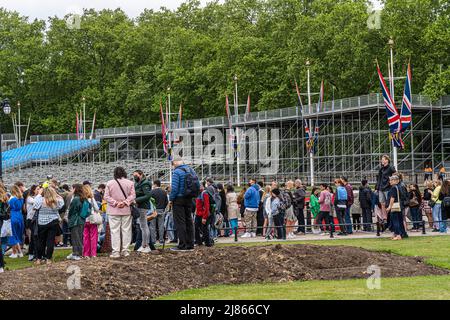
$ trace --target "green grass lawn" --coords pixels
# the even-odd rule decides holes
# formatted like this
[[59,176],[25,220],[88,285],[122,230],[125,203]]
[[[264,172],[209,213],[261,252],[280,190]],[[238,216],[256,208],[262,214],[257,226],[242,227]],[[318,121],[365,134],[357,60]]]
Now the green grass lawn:
[[[364,279],[320,281],[300,281],[277,284],[272,283],[233,285],[224,285],[212,286],[207,288],[186,290],[162,297],[159,299],[175,300],[202,299],[245,300],[284,299],[288,300],[297,299],[405,299],[427,299],[431,300],[440,299],[450,300],[450,276],[426,276],[422,277],[398,278],[381,278],[381,289],[369,290]],[[384,238],[376,239],[354,239],[288,242],[288,244],[342,245],[358,247],[373,250],[383,251],[406,256],[424,256],[426,262],[433,265],[450,269],[450,237],[444,236],[436,237],[416,237],[401,241],[393,241]],[[239,245],[253,246],[262,244],[250,243]]]
[[[28,256],[24,256],[23,258],[11,259],[7,256],[5,256],[5,269],[10,271],[19,269],[28,268],[33,266],[33,263],[28,261]],[[71,249],[62,249],[60,250],[55,250],[53,256],[53,260],[56,262],[65,260],[67,256],[71,253]]]
[[380,289],[367,289],[366,280],[362,279],[331,281],[311,281],[299,282],[301,281],[275,284],[271,283],[257,284],[231,285],[223,285],[213,286],[202,289],[194,289],[182,291],[166,296],[159,298],[161,300],[299,300],[329,300],[382,300],[386,299],[409,300],[414,299],[437,300],[450,300],[450,276],[427,276],[423,277],[399,278],[381,278]]

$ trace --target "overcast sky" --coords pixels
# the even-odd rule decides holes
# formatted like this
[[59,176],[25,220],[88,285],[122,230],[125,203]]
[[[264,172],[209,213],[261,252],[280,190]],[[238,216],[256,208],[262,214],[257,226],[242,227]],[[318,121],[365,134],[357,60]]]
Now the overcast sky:
[[[176,9],[185,0],[0,0],[0,6],[10,10],[18,11],[22,15],[27,16],[32,19],[37,18],[46,20],[50,16],[55,16],[62,17],[69,13],[79,13],[84,8],[93,8],[98,10],[106,8],[115,9],[119,7],[126,12],[127,15],[133,18],[138,16],[145,8],[157,10],[162,6],[172,9]],[[380,0],[374,0],[375,7],[379,7]],[[201,0],[202,6],[211,0]]]
[[[157,10],[163,6],[169,9],[176,9],[185,0],[0,0],[0,6],[10,10],[18,11],[19,13],[32,19],[36,18],[43,19],[47,19],[47,17],[56,15],[60,18],[69,13],[76,13],[84,8],[93,8],[98,10],[107,8],[111,9],[115,9],[119,7],[127,13],[131,17],[137,17],[145,8]],[[211,0],[201,0],[202,6]]]

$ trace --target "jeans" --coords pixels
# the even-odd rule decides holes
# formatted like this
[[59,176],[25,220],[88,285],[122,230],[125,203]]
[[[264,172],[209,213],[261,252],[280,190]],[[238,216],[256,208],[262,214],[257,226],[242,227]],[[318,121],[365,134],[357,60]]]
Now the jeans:
[[[139,208],[140,214],[138,221],[141,233],[142,240],[141,239],[141,244],[142,246],[142,242],[147,246],[147,245],[150,241],[150,231],[149,226],[147,220],[147,213],[148,209]],[[154,237],[151,238],[155,239]]]
[[338,219],[340,230],[341,233],[346,234],[347,234],[347,229],[345,223],[345,215],[346,209],[342,208],[340,208],[336,207],[336,214]]
[[348,206],[345,211],[345,219],[346,229],[348,234],[352,234],[353,233],[353,229],[351,217],[350,211],[351,213],[351,206]]
[[305,222],[304,209],[302,208],[296,208],[295,213],[296,216],[298,221],[297,224],[298,225],[297,232],[300,232],[305,233]]
[[371,208],[362,208],[362,212],[363,228],[364,231],[372,231],[372,225],[369,223],[372,223],[372,212]]
[[419,209],[419,207],[410,207],[411,219],[412,217],[413,225],[413,229],[417,230],[420,229],[422,218],[421,213]]
[[192,219],[192,198],[187,198],[177,197],[173,203],[173,216],[177,233],[179,240],[178,248],[182,250],[194,248],[194,225]]
[[230,227],[232,230],[232,231],[234,235],[237,231],[238,225],[238,220],[236,217],[235,219],[231,219],[229,220],[230,226]]
[[177,235],[172,212],[168,212],[165,216],[165,225],[169,241],[177,241]]
[[[329,212],[324,211],[320,211],[316,219],[316,224],[320,225],[320,229],[323,231],[328,230],[330,230],[330,226],[333,233],[335,232],[334,227],[333,219]],[[329,225],[324,228],[322,225],[323,219],[325,222],[325,224]]]
[[440,228],[440,224],[441,223],[437,222],[442,220],[441,203],[436,203],[433,208],[432,211],[433,218],[434,224],[433,224],[435,229],[439,230]]
[[284,215],[280,214],[276,214],[278,215],[273,216],[273,218],[277,235],[277,239],[286,239],[286,232],[284,224]]
[[207,219],[205,224],[202,223],[202,217],[196,216],[195,217],[195,243],[198,245],[206,244],[204,245],[208,246],[212,246],[214,242],[210,235],[208,229],[212,222],[213,217],[211,214]]
[[81,257],[83,252],[83,240],[84,224],[80,225],[77,225],[70,229],[71,233],[71,239],[73,251],[73,255],[76,256]]
[[[164,209],[157,209],[157,213],[158,213],[157,217],[150,222],[150,229],[151,237],[155,243],[158,238],[160,243],[164,242],[163,241],[164,233],[165,217],[166,215]],[[157,231],[158,229],[158,233],[157,235]]]

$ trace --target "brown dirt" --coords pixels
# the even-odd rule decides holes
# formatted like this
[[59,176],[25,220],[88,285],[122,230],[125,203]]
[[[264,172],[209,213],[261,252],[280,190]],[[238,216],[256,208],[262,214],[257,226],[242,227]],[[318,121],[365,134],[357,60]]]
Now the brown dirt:
[[[0,300],[5,299],[125,299],[129,300],[148,299],[186,289],[204,287],[215,284],[235,284],[265,282],[280,282],[298,280],[324,280],[362,278],[367,278],[366,268],[371,265],[381,266],[381,276],[391,277],[450,274],[450,271],[425,264],[422,258],[397,256],[387,253],[370,251],[359,248],[344,246],[329,247],[310,245],[271,245],[255,247],[228,247],[202,248],[189,253],[175,253],[168,251],[147,255],[133,254],[129,257],[115,260],[105,257],[77,262],[66,261],[50,265],[8,272],[0,275]],[[81,268],[81,290],[67,290],[67,279],[70,274],[66,273],[67,267],[74,264]]]

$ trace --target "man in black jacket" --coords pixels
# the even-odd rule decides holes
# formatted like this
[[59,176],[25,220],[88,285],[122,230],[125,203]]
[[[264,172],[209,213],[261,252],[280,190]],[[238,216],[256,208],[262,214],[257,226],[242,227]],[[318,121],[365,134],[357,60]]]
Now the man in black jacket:
[[295,180],[295,189],[296,189],[293,195],[294,212],[296,216],[298,221],[297,223],[299,226],[297,229],[297,233],[301,233],[305,234],[305,226],[304,228],[305,220],[304,212],[306,191],[300,179],[296,179],[298,180]]
[[164,240],[164,231],[165,211],[168,204],[168,200],[167,193],[161,187],[161,181],[156,179],[153,183],[153,188],[150,193],[152,199],[154,199],[157,212],[157,217],[150,222],[150,230],[151,238],[157,240],[156,230],[158,230],[158,236],[160,244],[162,244]]
[[388,155],[383,155],[381,159],[381,166],[378,173],[377,177],[377,181],[375,189],[378,194],[380,205],[381,203],[381,210],[384,218],[387,216],[386,209],[386,203],[388,199],[387,195],[391,187],[389,182],[389,178],[397,171],[394,166],[390,164],[390,159]]
[[370,188],[366,179],[365,179],[361,181],[361,186],[359,190],[359,198],[360,206],[362,210],[363,226],[363,230],[366,231],[372,231],[372,226],[367,223],[372,223],[372,192]]

